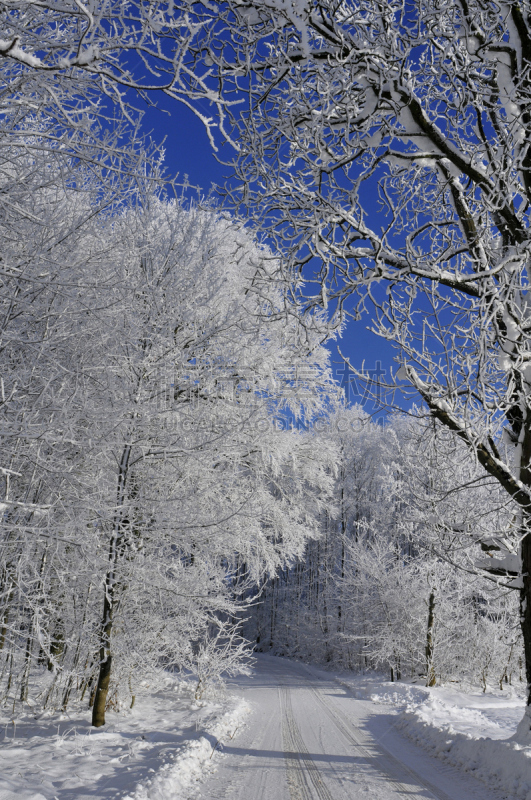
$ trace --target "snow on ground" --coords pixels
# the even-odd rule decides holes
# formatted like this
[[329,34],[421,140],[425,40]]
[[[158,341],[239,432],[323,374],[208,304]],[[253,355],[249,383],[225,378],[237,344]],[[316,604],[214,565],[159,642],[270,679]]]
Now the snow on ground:
[[524,688],[508,686],[501,691],[490,687],[484,694],[481,689],[470,687],[459,689],[451,685],[447,685],[430,688],[410,683],[400,682],[391,683],[377,677],[358,676],[353,680],[341,676],[343,680],[351,686],[360,698],[369,699],[374,702],[393,705],[403,708],[418,709],[423,708],[424,713],[433,725],[439,728],[451,727],[457,732],[471,735],[476,738],[487,737],[494,739],[506,739],[514,734],[524,712]]
[[120,713],[108,712],[106,726],[95,730],[90,724],[90,712],[82,710],[65,713],[33,713],[30,705],[14,722],[4,710],[0,718],[0,735],[3,739],[0,755],[0,800],[89,800],[119,798],[126,800],[157,800],[170,797],[175,800],[185,797],[182,793],[215,765],[222,742],[229,741],[244,723],[250,707],[242,699],[218,695],[214,703],[193,703],[193,683],[168,676],[153,692],[147,686],[132,710]]
[[394,706],[397,713],[396,728],[431,754],[471,774],[502,793],[525,800],[531,800],[531,744],[520,742],[516,732],[524,714],[525,700],[523,685],[517,687],[507,686],[502,690],[490,687],[486,692],[470,687],[461,690],[450,685],[430,688],[403,682],[392,683],[375,676],[354,676],[343,673],[335,678],[357,698],[371,701],[376,704]]
[[[293,706],[310,752],[320,752],[314,728],[316,710],[302,704],[316,702],[308,688],[318,679],[317,688],[340,684],[346,692],[322,694],[332,714],[342,713],[345,721],[352,715],[353,731],[361,731],[362,719],[389,719],[393,727],[395,756],[405,758],[404,735],[430,754],[481,780],[507,797],[531,800],[531,746],[513,737],[524,710],[523,692],[509,687],[484,693],[479,690],[451,686],[428,688],[404,682],[390,683],[379,676],[355,675],[321,670],[314,666],[261,656],[255,675],[232,683],[240,697],[220,695],[202,705],[193,701],[193,682],[168,676],[153,687],[145,686],[132,711],[109,713],[104,728],[91,729],[89,711],[77,709],[65,713],[39,712],[36,704],[30,702],[14,721],[5,710],[0,717],[0,737],[4,737],[0,753],[0,800],[185,800],[198,794],[207,776],[213,786],[223,777],[211,774],[230,757],[244,758],[241,792],[253,796],[253,768],[247,776],[248,763],[269,757],[266,773],[280,766],[276,753],[282,754],[280,723],[273,714],[273,705],[278,702],[278,685],[292,685]],[[336,771],[352,757],[339,754],[341,742],[333,740],[333,729],[324,745]],[[278,773],[274,792],[283,797],[285,779]],[[241,695],[247,693],[256,712],[250,717],[250,705]],[[246,752],[244,740],[257,740]],[[384,747],[390,748],[389,734],[385,734]],[[255,730],[247,726],[256,715]],[[379,740],[377,726],[373,732],[376,745]],[[328,767],[317,761],[323,775]],[[260,740],[271,727],[266,743]],[[261,708],[256,698],[263,695]]]
[[[225,749],[217,770],[200,786],[201,800],[311,800],[411,800],[508,800],[507,794],[494,791],[475,779],[474,775],[445,763],[407,739],[396,727],[402,707],[382,703],[381,698],[389,689],[382,680],[375,680],[368,686],[350,676],[350,680],[331,671],[327,672],[287,659],[261,654],[257,659],[254,676],[240,677],[231,682],[231,690],[243,695],[255,709],[245,729]],[[369,694],[379,694],[379,702],[369,700]],[[353,689],[337,684],[349,682]]]
[[525,800],[531,800],[531,746],[528,738],[526,745],[519,743],[516,731],[524,711],[524,697],[509,696],[493,689],[483,694],[478,692],[465,693],[442,688],[431,690],[423,702],[407,705],[400,715],[399,728],[407,736],[440,758],[474,775],[492,787]]

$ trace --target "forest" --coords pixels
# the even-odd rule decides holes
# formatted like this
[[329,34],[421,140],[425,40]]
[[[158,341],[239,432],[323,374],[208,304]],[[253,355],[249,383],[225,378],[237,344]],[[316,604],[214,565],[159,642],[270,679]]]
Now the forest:
[[[0,67],[0,511],[0,702],[13,713],[27,701],[31,676],[39,675],[41,708],[66,710],[73,703],[87,703],[94,727],[104,726],[106,710],[132,707],[143,680],[164,670],[195,675],[198,700],[212,683],[245,669],[256,650],[352,669],[384,671],[392,681],[414,680],[429,686],[462,679],[482,687],[528,684],[527,722],[531,731],[531,337],[528,296],[531,196],[531,10],[527,2],[360,2],[233,0],[222,2],[1,2]],[[155,102],[159,93],[195,111],[218,154],[223,141],[231,149],[228,183],[218,197],[191,194],[164,171],[164,148],[143,134],[139,101]],[[385,417],[351,403],[333,369],[330,346],[341,348],[355,319],[396,348],[394,370],[377,386],[345,358],[348,368],[387,409]]]
[[457,447],[444,429],[430,430],[430,423],[416,417],[394,417],[384,428],[358,406],[337,411],[330,421],[336,461],[332,502],[319,517],[319,536],[308,542],[304,558],[281,569],[268,582],[245,627],[247,636],[257,642],[255,649],[359,672],[374,670],[384,672],[391,681],[405,679],[431,686],[460,681],[481,687],[517,685],[524,679],[521,634],[515,622],[517,616],[516,577],[494,578],[497,569],[505,575],[510,552],[517,542],[500,536],[500,530],[511,530],[511,511],[495,484],[485,478],[463,447]]

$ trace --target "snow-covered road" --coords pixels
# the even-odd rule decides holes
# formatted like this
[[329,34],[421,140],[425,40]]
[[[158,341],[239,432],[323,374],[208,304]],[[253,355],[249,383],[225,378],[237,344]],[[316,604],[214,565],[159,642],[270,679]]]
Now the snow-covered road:
[[366,797],[372,800],[402,800],[416,798],[431,800],[500,800],[501,796],[469,776],[432,758],[401,735],[395,728],[395,717],[389,709],[355,697],[337,681],[322,672],[294,662],[269,656],[259,656],[254,674],[250,678],[238,678],[230,688],[250,702],[254,711],[245,730],[237,733],[225,747],[217,769],[202,786],[200,792],[203,800],[348,800]]

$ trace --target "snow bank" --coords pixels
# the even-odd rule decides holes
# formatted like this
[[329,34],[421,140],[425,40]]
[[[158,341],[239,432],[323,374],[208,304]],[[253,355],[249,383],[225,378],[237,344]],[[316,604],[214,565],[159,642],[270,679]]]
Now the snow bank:
[[196,740],[189,741],[172,755],[172,761],[162,766],[153,778],[137,785],[135,793],[125,795],[122,800],[169,800],[180,800],[185,798],[184,792],[207,772],[212,770],[212,757],[216,750],[222,749],[224,743],[232,739],[237,731],[241,728],[250,709],[248,703],[242,699],[231,698],[236,704],[230,710],[225,712],[217,722],[206,729],[205,734]]
[[[454,726],[446,721],[449,711],[444,702],[438,699],[433,691],[424,702],[416,706],[409,705],[398,716],[397,727],[407,736],[432,754],[470,773],[493,788],[525,800],[531,800],[531,746],[525,746],[514,740],[488,737],[479,737],[472,732],[467,733],[456,730]],[[485,726],[485,716],[476,709],[459,707],[462,718],[461,724],[477,730]],[[490,724],[494,734],[501,734],[504,728],[493,720]]]
[[[503,794],[523,800],[531,800],[531,747],[527,742],[527,735],[522,738],[517,729],[523,717],[525,708],[524,685],[505,686],[503,690],[491,687],[485,692],[470,686],[462,689],[447,685],[430,688],[401,681],[392,683],[375,674],[356,675],[341,673],[333,678],[357,699],[368,700],[377,705],[390,705],[396,708],[396,728],[432,755],[467,772]],[[307,671],[315,675],[331,675],[327,672],[305,664]]]
[[192,701],[196,681],[162,673],[139,685],[135,708],[120,712],[108,711],[106,725],[97,729],[92,728],[87,703],[73,703],[68,712],[42,711],[36,699],[42,695],[41,673],[32,676],[30,699],[13,719],[5,708],[0,711],[0,800],[72,800],[78,798],[101,800],[161,798],[176,800],[182,797],[181,790],[188,785],[187,798],[192,794],[190,783],[198,781],[199,775],[215,770],[220,749],[243,724],[248,707],[241,699],[218,692],[200,704]]

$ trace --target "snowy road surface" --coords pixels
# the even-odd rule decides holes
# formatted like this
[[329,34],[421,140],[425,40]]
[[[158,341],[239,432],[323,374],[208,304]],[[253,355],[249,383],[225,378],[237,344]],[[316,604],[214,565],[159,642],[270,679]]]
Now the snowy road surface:
[[239,678],[230,689],[246,698],[254,709],[247,728],[226,745],[217,770],[202,786],[200,792],[203,800],[346,800],[366,798],[373,800],[412,800],[416,798],[428,800],[499,800],[503,796],[490,791],[483,783],[431,757],[398,733],[394,726],[395,717],[388,709],[354,697],[331,677],[295,662],[269,656],[259,656],[254,675],[248,678]]

